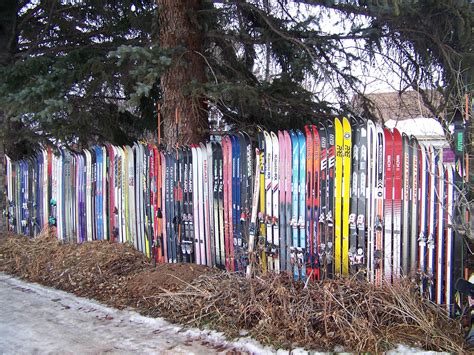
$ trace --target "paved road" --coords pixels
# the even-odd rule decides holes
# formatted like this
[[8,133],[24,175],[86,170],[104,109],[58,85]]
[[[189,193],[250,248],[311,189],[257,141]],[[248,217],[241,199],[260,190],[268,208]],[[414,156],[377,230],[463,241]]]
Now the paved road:
[[224,353],[230,350],[249,352],[270,353],[271,349],[265,349],[256,344],[246,340],[235,343],[226,341],[224,337],[218,333],[184,329],[160,319],[148,318],[131,311],[122,311],[110,308],[93,301],[75,296],[67,293],[38,285],[24,282],[0,272],[0,354],[25,353],[59,353],[63,354],[106,353],[192,353],[199,354]]

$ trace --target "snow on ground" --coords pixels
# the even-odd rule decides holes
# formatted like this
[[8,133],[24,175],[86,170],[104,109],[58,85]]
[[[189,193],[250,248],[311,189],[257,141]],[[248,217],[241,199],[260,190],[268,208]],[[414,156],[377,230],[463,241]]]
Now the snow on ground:
[[[23,281],[0,272],[0,354],[36,353],[63,354],[89,354],[106,353],[123,354],[127,353],[202,354],[224,354],[230,351],[258,354],[288,354],[289,351],[265,347],[252,339],[245,337],[232,341],[227,340],[222,333],[209,330],[201,330],[194,328],[186,328],[172,324],[160,318],[144,317],[133,311],[113,309],[91,300],[75,296],[66,292]],[[416,349],[401,345],[389,353],[392,354],[411,353],[422,353],[420,349]],[[303,349],[298,348],[291,351],[292,354],[309,354]]]
[[391,350],[387,352],[386,351],[386,355],[410,354],[420,354],[427,355],[444,354],[448,355],[450,353],[441,352],[427,351],[423,351],[417,348],[410,347],[405,345],[398,345],[397,348]]
[[235,342],[227,341],[222,334],[212,331],[201,331],[197,329],[185,329],[159,318],[148,318],[129,310],[118,310],[104,306],[97,302],[83,298],[61,291],[22,281],[0,272],[0,354],[35,353],[87,354],[94,353],[137,353],[200,354],[223,353],[233,350],[254,353],[275,353],[273,349],[263,346],[253,340],[243,338]]

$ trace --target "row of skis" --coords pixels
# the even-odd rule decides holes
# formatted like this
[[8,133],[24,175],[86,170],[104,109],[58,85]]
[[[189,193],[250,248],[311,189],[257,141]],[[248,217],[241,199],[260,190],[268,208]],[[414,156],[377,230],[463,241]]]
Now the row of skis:
[[62,149],[45,148],[29,158],[18,161],[7,160],[8,225],[13,232],[36,236],[46,225],[55,226],[58,239],[66,241],[110,240],[130,243],[157,262],[191,262],[224,268],[230,271],[244,271],[251,264],[263,269],[292,273],[295,280],[322,279],[339,275],[359,274],[376,284],[393,281],[403,275],[417,276],[422,292],[438,304],[453,304],[453,282],[462,275],[463,254],[461,237],[455,233],[457,183],[461,179],[451,165],[443,165],[438,151],[430,146],[420,145],[415,138],[361,119],[337,119],[306,127],[302,130],[268,132],[260,128],[254,138],[243,132],[226,135],[208,143],[167,150],[143,143],[120,147],[107,144],[79,152]]

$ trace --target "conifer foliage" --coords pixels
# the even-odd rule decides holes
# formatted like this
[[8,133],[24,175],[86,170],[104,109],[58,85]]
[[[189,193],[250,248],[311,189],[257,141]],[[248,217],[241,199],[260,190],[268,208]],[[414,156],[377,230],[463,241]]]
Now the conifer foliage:
[[[255,124],[301,127],[306,123],[352,110],[352,97],[365,93],[361,75],[374,65],[377,54],[401,79],[400,91],[415,89],[421,92],[425,103],[446,127],[461,97],[472,89],[473,76],[472,33],[474,18],[473,6],[469,0],[312,0],[296,1],[284,0],[220,1],[186,0],[181,7],[172,8],[174,1],[143,0],[97,1],[63,0],[59,1],[9,0],[0,4],[0,118],[3,124],[2,135],[7,149],[12,157],[26,152],[17,148],[24,143],[59,142],[77,148],[96,142],[109,141],[116,144],[125,144],[156,128],[156,101],[162,102],[166,143],[198,141],[208,134],[207,120],[209,107],[219,108],[227,122],[240,127],[248,127]],[[166,15],[181,10],[187,31],[172,27],[175,21],[166,22]],[[177,108],[183,112],[181,134],[171,133]],[[435,101],[429,93],[434,91],[439,93]],[[185,75],[173,75],[178,70]]]

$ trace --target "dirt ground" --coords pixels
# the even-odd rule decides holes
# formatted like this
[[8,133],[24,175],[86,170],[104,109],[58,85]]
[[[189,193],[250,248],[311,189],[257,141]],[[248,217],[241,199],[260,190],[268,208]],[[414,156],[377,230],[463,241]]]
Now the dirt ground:
[[47,235],[31,240],[25,237],[3,235],[0,239],[0,270],[27,280],[100,301],[117,309],[132,308],[145,315],[161,317],[186,326],[219,330],[231,337],[238,337],[243,331],[263,344],[288,349],[299,347],[332,352],[335,348],[360,352],[365,351],[380,352],[394,348],[399,344],[430,350],[459,353],[468,350],[463,338],[463,331],[459,321],[448,318],[444,310],[420,297],[408,279],[393,286],[377,287],[353,278],[342,278],[320,282],[310,282],[306,288],[286,275],[257,275],[251,279],[204,266],[189,264],[160,264],[154,267],[146,257],[129,245],[97,241],[80,244],[64,244]]
[[97,241],[81,244],[62,244],[55,239],[45,236],[32,240],[25,237],[1,235],[0,240],[0,270],[23,278],[32,281],[73,293],[77,295],[96,299],[118,308],[133,306],[138,306],[143,298],[156,293],[175,292],[183,288],[201,275],[213,274],[219,271],[205,266],[190,264],[159,264],[155,267],[144,255],[128,245],[101,241]]

